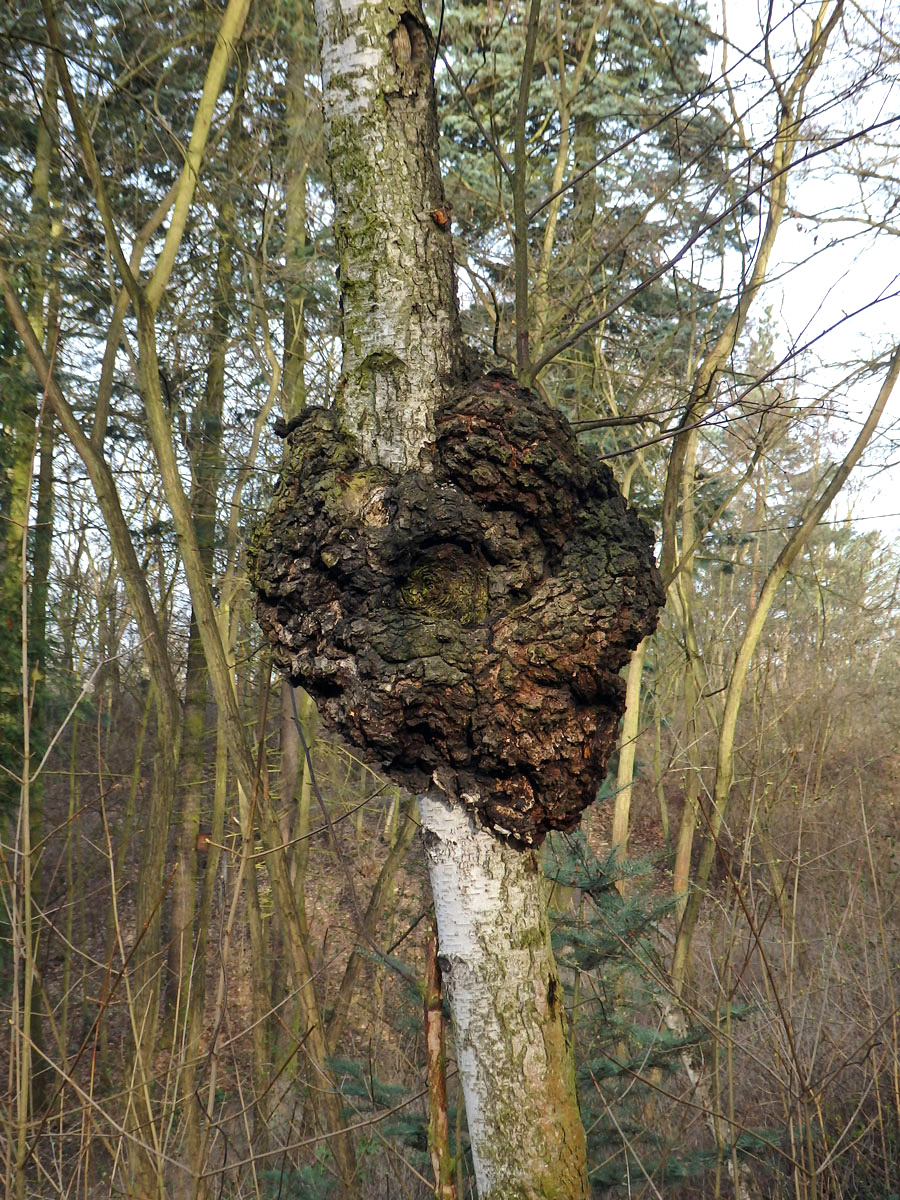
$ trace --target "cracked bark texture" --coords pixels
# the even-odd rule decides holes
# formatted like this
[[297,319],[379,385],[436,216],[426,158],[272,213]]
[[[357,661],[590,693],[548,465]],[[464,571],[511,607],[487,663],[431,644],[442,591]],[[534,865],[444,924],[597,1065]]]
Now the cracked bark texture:
[[609,469],[581,454],[564,418],[509,378],[493,375],[461,386],[434,415],[434,441],[425,448],[428,468],[398,474],[369,464],[334,412],[309,411],[288,435],[284,467],[272,509],[254,535],[250,555],[260,621],[282,670],[316,699],[323,717],[409,791],[436,789],[473,810],[483,824],[523,845],[538,845],[551,828],[569,828],[592,801],[612,750],[625,698],[619,671],[640,639],[654,627],[662,593],[653,562],[651,532],[627,508]]

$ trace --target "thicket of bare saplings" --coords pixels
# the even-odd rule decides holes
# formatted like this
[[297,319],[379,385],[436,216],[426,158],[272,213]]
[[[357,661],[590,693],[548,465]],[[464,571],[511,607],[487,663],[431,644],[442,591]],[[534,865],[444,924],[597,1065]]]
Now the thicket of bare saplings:
[[[900,1194],[900,556],[881,515],[896,518],[896,290],[898,24],[865,0],[774,4],[755,14],[650,0],[461,3],[229,0],[223,4],[29,0],[0,15],[0,1172],[9,1197],[498,1200],[538,1193],[491,1181],[462,1099],[468,1047],[457,1043],[443,979],[454,969],[436,914],[416,799],[395,778],[427,791],[433,762],[453,757],[456,783],[536,880],[558,968],[522,1001],[566,1010],[591,1196],[890,1200]],[[347,439],[359,296],[400,251],[378,233],[393,182],[360,157],[347,208],[339,160],[370,116],[342,117],[333,93],[338,12],[367,69],[346,96],[428,104],[434,75],[443,190],[407,214],[419,247],[439,243],[454,261],[471,413],[435,407],[422,474],[393,474],[312,429]],[[616,629],[637,640],[653,623],[625,585],[600,595],[575,558],[585,528],[602,578],[626,578],[610,539],[634,538],[627,569],[649,576],[650,527],[666,606],[625,667]],[[567,598],[600,629],[573,683],[553,615],[559,562],[576,581]],[[522,501],[531,417],[558,450],[538,462],[540,512]],[[584,689],[617,747],[604,778],[594,779]],[[264,556],[292,609],[256,610]],[[281,676],[259,617],[291,628],[276,656],[322,703]],[[467,418],[504,432],[519,412],[521,462]],[[283,537],[266,551],[259,529],[279,487]],[[468,693],[497,749],[490,761],[474,735]],[[297,535],[288,488],[320,522]],[[520,809],[508,797],[524,780],[545,807]],[[414,611],[417,644],[405,660],[395,645]],[[540,632],[530,644],[528,599],[542,588]],[[353,593],[353,640],[334,615]],[[412,371],[379,351],[365,369]],[[461,657],[435,671],[434,639]]]

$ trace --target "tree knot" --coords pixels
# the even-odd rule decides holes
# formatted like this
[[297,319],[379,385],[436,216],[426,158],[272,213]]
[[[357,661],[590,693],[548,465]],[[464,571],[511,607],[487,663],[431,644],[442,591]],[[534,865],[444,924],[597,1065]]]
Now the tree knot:
[[251,576],[258,595],[257,612],[279,666],[318,701],[322,717],[411,791],[426,789],[434,780],[457,801],[475,809],[487,824],[522,844],[538,844],[550,828],[569,828],[595,796],[612,748],[625,697],[620,672],[630,652],[655,625],[663,594],[653,560],[651,531],[628,509],[608,468],[582,454],[565,419],[505,376],[489,375],[461,387],[436,415],[432,471],[397,474],[361,462],[355,442],[330,411],[315,410],[287,434],[285,463],[274,503],[251,539]]

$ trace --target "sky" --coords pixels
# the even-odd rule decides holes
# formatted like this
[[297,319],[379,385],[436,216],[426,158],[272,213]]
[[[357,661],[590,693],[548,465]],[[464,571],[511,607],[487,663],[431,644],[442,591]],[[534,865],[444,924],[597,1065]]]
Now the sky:
[[[893,146],[900,142],[900,128],[891,120],[900,117],[900,67],[885,61],[873,77],[871,52],[849,46],[837,29],[822,68],[808,95],[809,108],[822,110],[810,124],[810,139],[800,152],[815,147],[814,137],[839,135],[851,139],[839,151],[816,159],[813,165],[794,175],[788,197],[793,213],[780,230],[769,284],[757,302],[756,312],[771,310],[777,352],[787,353],[793,345],[811,345],[796,387],[809,398],[836,386],[847,418],[842,433],[850,439],[875,398],[884,372],[841,386],[850,363],[861,364],[879,357],[896,342],[900,323],[900,178],[889,195],[883,180],[899,177]],[[753,97],[768,89],[759,47],[768,9],[746,0],[708,0],[710,24],[719,32],[727,30],[726,62],[738,89],[738,104],[751,108],[745,123],[751,138],[762,141],[772,128],[773,106],[752,104]],[[900,388],[891,399],[871,449],[846,494],[837,500],[827,516],[839,519],[850,512],[861,528],[881,527],[890,536],[900,535],[900,451],[887,455],[899,464],[885,469],[880,461],[892,437],[900,447]],[[773,1],[770,48],[776,68],[796,59],[797,38],[805,37],[820,3]],[[859,17],[859,6],[849,5],[845,28],[855,39],[872,41],[875,31]],[[888,212],[895,196],[899,199],[893,230],[868,226]],[[876,147],[851,138],[872,124],[880,124]],[[723,47],[714,50],[710,67],[714,78],[722,73]],[[862,493],[854,497],[854,486],[866,481]],[[742,61],[739,51],[750,52],[751,60]],[[871,168],[860,181],[859,166]]]

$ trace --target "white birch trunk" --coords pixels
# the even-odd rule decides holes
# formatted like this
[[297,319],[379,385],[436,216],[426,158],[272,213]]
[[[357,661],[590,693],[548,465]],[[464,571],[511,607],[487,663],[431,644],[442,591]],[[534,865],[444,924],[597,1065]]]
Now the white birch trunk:
[[[368,460],[397,471],[422,467],[420,452],[432,435],[434,410],[445,396],[462,355],[449,227],[431,214],[443,204],[432,79],[433,44],[418,0],[316,0],[316,17],[322,45],[323,93],[334,194],[343,304],[342,414]],[[551,951],[544,884],[537,854],[514,850],[475,824],[466,811],[433,794],[420,797],[420,810],[437,916],[441,958],[448,987],[479,1191],[482,1200],[586,1200],[590,1193],[585,1164],[585,1139],[577,1107],[573,1065],[558,975]]]
[[419,797],[419,809],[437,919],[441,970],[451,1004],[459,1070],[480,1197],[499,1199],[590,1196],[585,1169],[585,1138],[574,1097],[574,1062],[567,1034],[560,981],[551,948],[546,888],[538,853],[513,849],[474,824],[467,811],[431,793]]
[[370,0],[315,0],[315,11],[321,46],[324,108],[335,204],[335,231],[340,260],[343,360],[341,405],[348,425],[358,438],[364,458],[396,471],[418,468],[421,447],[431,439],[435,399],[449,383],[460,346],[450,229],[437,225],[430,214],[445,203],[437,153],[437,124],[431,75],[434,49],[420,5]]

